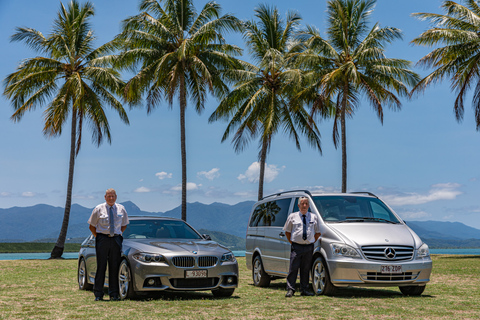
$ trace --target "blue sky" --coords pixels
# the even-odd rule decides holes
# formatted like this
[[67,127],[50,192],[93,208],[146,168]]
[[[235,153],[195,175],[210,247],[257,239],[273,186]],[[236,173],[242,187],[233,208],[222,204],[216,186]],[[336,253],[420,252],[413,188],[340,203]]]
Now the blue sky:
[[[463,122],[457,123],[453,111],[455,95],[451,92],[449,81],[444,81],[413,100],[402,100],[402,111],[385,110],[383,127],[368,103],[362,102],[352,119],[347,120],[348,191],[371,191],[391,205],[402,218],[409,220],[458,221],[480,229],[480,172],[478,168],[480,157],[480,133],[476,131],[469,95]],[[73,202],[90,208],[103,201],[104,190],[111,187],[116,188],[119,202],[130,200],[146,211],[165,211],[180,205],[181,162],[178,104],[171,109],[162,104],[148,116],[144,109],[129,110],[130,126],[125,126],[113,112],[109,114],[113,142],[96,148],[90,141],[90,132],[85,133],[81,151],[76,162],[73,192]],[[69,148],[69,125],[60,138],[46,139],[42,133],[42,108],[26,114],[20,122],[14,124],[10,119],[13,109],[3,95],[0,99],[0,208],[21,207],[42,203],[63,207],[65,203]],[[254,140],[244,152],[236,154],[229,140],[221,144],[221,137],[227,124],[223,122],[208,124],[208,118],[219,103],[211,97],[206,103],[204,112],[198,116],[191,107],[187,111],[187,138],[188,202],[212,203],[219,202],[231,204],[256,199],[258,170],[257,165],[258,143]],[[291,189],[307,188],[313,191],[339,192],[341,185],[341,152],[332,146],[332,121],[322,121],[320,125],[323,153],[322,157],[303,140],[301,152],[297,151],[292,141],[280,133],[274,140],[267,162],[265,194]],[[0,76],[2,80],[15,69],[21,60],[37,55],[22,43],[10,43],[9,38],[17,26],[32,27],[48,35],[59,7],[59,0],[0,0]],[[411,46],[410,41],[429,26],[409,15],[413,12],[440,12],[441,0],[414,0],[391,1],[379,0],[370,22],[402,29],[405,38],[388,47],[387,56],[406,59],[415,63],[431,49]],[[298,10],[305,24],[315,25],[325,35],[326,15],[326,1],[241,1],[220,0],[224,13],[231,13],[242,19],[252,19],[255,7],[260,3],[275,4],[283,15],[289,10]],[[97,12],[92,20],[98,46],[112,39],[119,31],[120,21],[137,13],[138,2],[133,0],[100,1],[93,1]],[[244,48],[241,35],[227,34],[227,40]],[[414,68],[424,77],[430,70]],[[195,1],[198,10],[207,1]],[[248,60],[248,52],[242,58]]]

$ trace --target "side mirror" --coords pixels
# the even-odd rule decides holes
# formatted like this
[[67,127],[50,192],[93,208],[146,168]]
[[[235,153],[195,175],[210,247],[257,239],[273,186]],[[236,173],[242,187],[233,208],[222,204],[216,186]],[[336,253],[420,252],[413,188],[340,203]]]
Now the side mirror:
[[202,237],[206,240],[212,240],[210,236],[207,234],[202,234]]

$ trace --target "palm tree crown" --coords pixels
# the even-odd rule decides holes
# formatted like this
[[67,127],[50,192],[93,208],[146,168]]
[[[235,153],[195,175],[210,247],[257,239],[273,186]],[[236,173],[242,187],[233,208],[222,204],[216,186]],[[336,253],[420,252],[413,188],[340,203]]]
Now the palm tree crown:
[[215,121],[221,119],[231,119],[221,141],[225,141],[232,132],[236,130],[233,140],[236,152],[241,152],[251,139],[260,136],[259,147],[260,173],[258,199],[263,198],[263,186],[266,157],[271,145],[273,136],[282,128],[295,142],[298,149],[300,149],[299,132],[307,136],[308,141],[320,150],[320,135],[318,129],[311,119],[307,111],[300,105],[293,104],[291,99],[301,83],[301,70],[292,68],[289,56],[296,47],[293,38],[293,34],[301,19],[297,13],[289,12],[285,20],[280,17],[277,9],[262,5],[255,10],[257,20],[246,21],[244,35],[246,43],[255,64],[244,63],[243,68],[229,71],[228,75],[234,82],[234,89],[221,102],[217,109],[210,117],[210,121]]
[[182,219],[186,221],[186,191],[187,183],[185,129],[185,111],[188,99],[194,104],[197,112],[202,112],[208,92],[215,96],[221,96],[229,92],[223,75],[224,71],[236,65],[236,61],[231,57],[241,53],[241,49],[226,43],[222,33],[228,31],[241,31],[240,21],[231,15],[220,16],[220,6],[214,2],[208,2],[197,15],[192,0],[142,0],[140,4],[141,13],[128,19],[123,22],[123,31],[116,39],[117,46],[123,50],[118,60],[118,66],[135,70],[138,65],[140,71],[127,83],[125,94],[126,99],[134,104],[139,102],[143,94],[146,94],[147,113],[157,106],[164,97],[172,107],[174,99],[178,98],[180,109],[181,148],[182,158]]
[[87,2],[82,7],[74,0],[69,3],[67,9],[62,3],[51,33],[46,37],[39,31],[29,28],[17,28],[10,40],[15,41],[23,41],[32,49],[44,55],[24,60],[13,74],[8,75],[4,81],[4,95],[11,100],[15,112],[12,116],[12,121],[19,121],[26,112],[45,105],[45,123],[43,131],[46,136],[59,136],[70,114],[71,116],[71,140],[70,165],[64,219],[59,237],[51,257],[56,258],[62,256],[69,218],[75,157],[80,150],[84,121],[92,128],[92,140],[98,147],[105,137],[111,143],[111,137],[108,121],[104,108],[104,104],[111,106],[125,123],[128,123],[128,117],[120,102],[115,97],[115,93],[120,93],[124,84],[120,79],[118,73],[108,66],[113,59],[105,54],[112,48],[107,45],[94,49],[93,44],[95,38],[88,21],[94,13],[93,5]]
[[362,96],[366,97],[383,123],[383,105],[400,110],[401,104],[395,93],[401,96],[408,96],[408,87],[416,84],[418,80],[418,75],[408,69],[411,63],[407,60],[386,58],[385,53],[385,45],[402,36],[400,30],[392,27],[381,28],[377,23],[370,29],[368,25],[369,19],[376,2],[375,0],[330,0],[327,6],[328,23],[327,38],[323,38],[315,27],[309,26],[303,31],[298,34],[298,38],[304,41],[307,49],[296,56],[296,61],[308,71],[305,77],[305,88],[297,95],[301,99],[312,102],[315,110],[327,115],[331,100],[335,107],[335,118],[333,132],[333,139],[336,147],[338,140],[338,122],[340,122],[342,143],[342,192],[346,192],[347,186],[346,133],[346,116],[352,116],[359,104]]
[[463,120],[464,110],[464,98],[471,86],[475,86],[472,102],[475,113],[476,129],[480,131],[480,22],[480,8],[479,1],[465,0],[463,5],[453,1],[443,1],[442,7],[446,14],[416,13],[412,15],[424,20],[431,22],[432,28],[424,32],[411,42],[417,45],[432,46],[440,46],[419,60],[418,64],[427,67],[433,67],[435,70],[419,82],[413,91],[418,92],[422,91],[429,85],[447,78],[451,78],[452,88],[458,92],[454,105],[455,114],[458,121]]

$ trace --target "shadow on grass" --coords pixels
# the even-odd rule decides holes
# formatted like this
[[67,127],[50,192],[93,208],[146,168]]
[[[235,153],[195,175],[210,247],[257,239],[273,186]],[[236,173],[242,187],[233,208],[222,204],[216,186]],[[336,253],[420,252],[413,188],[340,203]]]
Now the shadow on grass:
[[[333,297],[342,299],[363,298],[387,299],[398,298],[434,298],[436,297],[427,294],[423,294],[420,296],[404,296],[401,292],[397,291],[392,288],[364,288],[350,287],[348,288],[337,288]],[[274,291],[286,291],[286,282],[272,282],[269,287],[258,287],[257,290]],[[253,287],[253,283],[248,284]]]
[[163,292],[144,294],[146,295],[139,295],[131,300],[145,301],[156,300],[173,301],[184,300],[188,301],[199,300],[211,300],[234,299],[240,299],[240,297],[233,295],[229,297],[216,297],[209,291],[189,291],[175,292],[163,291]]

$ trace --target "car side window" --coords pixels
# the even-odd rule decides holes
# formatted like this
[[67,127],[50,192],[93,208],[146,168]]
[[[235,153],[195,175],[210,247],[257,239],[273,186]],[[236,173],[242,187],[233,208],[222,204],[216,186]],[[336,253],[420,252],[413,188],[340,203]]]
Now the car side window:
[[252,214],[250,222],[250,227],[269,226],[278,226],[283,227],[284,224],[288,216],[288,212],[290,205],[292,199],[288,198],[263,203],[257,206]]

